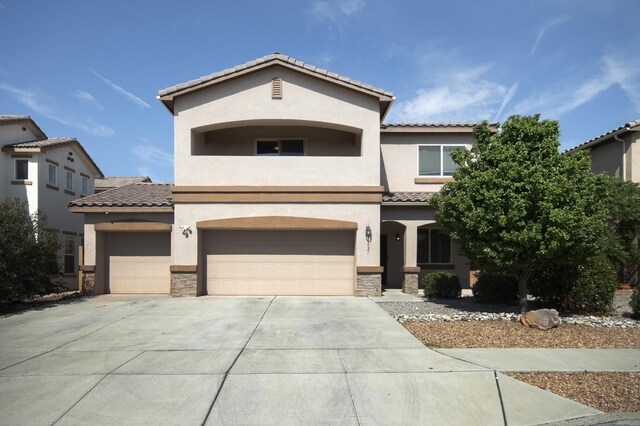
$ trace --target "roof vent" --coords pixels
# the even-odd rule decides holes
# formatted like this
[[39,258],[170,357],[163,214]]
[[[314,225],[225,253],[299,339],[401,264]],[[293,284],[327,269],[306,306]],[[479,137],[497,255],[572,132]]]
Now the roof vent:
[[274,78],[272,81],[272,99],[282,99],[282,79],[280,78]]

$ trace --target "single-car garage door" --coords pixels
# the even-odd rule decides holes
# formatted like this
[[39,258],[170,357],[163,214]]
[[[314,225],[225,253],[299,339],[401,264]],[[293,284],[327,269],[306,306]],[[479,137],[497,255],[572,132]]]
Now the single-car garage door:
[[107,259],[107,285],[110,293],[170,293],[170,266],[171,260],[170,233],[166,232],[108,232],[105,237]]
[[207,291],[209,295],[354,295],[354,231],[298,231],[230,230],[228,231],[210,231],[205,234],[206,279]]

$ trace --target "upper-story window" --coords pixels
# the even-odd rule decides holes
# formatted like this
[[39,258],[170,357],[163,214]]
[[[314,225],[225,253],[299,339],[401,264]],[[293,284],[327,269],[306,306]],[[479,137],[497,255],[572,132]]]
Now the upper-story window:
[[89,192],[89,180],[87,177],[83,176],[81,178],[81,195],[83,196],[87,196]]
[[72,171],[68,170],[66,170],[66,180],[65,189],[68,191],[73,191],[74,187],[74,174]]
[[58,167],[52,163],[48,163],[48,184],[52,186],[56,186],[57,188],[58,182]]
[[421,176],[442,176],[441,177],[452,176],[457,167],[450,154],[457,149],[464,149],[465,145],[420,145],[418,148],[418,175]]
[[302,139],[258,139],[256,142],[256,155],[261,156],[305,156],[305,141]]
[[29,164],[27,159],[16,159],[15,162],[15,175],[14,175],[16,180],[29,180],[28,165]]

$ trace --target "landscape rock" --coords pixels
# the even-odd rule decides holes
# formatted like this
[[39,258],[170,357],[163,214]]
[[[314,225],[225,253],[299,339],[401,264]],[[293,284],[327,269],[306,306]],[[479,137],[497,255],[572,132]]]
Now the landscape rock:
[[542,330],[547,330],[556,327],[560,324],[560,319],[558,311],[554,309],[542,309],[538,310],[530,311],[520,316],[520,320],[525,326]]

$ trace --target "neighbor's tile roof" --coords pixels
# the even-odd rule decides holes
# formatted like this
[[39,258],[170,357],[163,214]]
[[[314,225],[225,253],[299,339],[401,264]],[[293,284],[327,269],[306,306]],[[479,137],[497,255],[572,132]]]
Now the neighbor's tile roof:
[[[479,124],[479,122],[423,122],[421,123],[385,123],[381,124],[381,129],[390,128],[434,128],[443,127],[456,128],[473,127]],[[499,122],[488,122],[489,127],[499,127]]]
[[631,121],[615,129],[609,131],[605,133],[591,139],[577,146],[566,150],[565,152],[571,152],[582,149],[587,148],[594,145],[602,139],[615,133],[631,128],[640,126],[640,119],[636,119],[638,120]]
[[98,189],[106,189],[115,188],[136,183],[151,183],[151,179],[147,176],[106,176],[101,179],[95,179],[94,183],[94,187]]
[[8,147],[21,148],[44,148],[67,144],[78,141],[74,138],[47,138],[49,139],[38,140],[25,142],[15,143],[4,145]]
[[169,207],[173,206],[171,190],[172,184],[148,183],[136,183],[123,186],[73,201],[68,205],[71,207]]
[[433,196],[434,192],[389,192],[383,194],[382,201],[384,203],[425,203]]
[[233,74],[262,65],[269,62],[280,62],[288,64],[298,68],[307,70],[320,75],[361,88],[389,97],[393,97],[393,93],[384,89],[372,86],[339,74],[331,72],[280,53],[274,53],[237,66],[213,73],[188,82],[169,87],[159,91],[160,96],[168,95],[189,88],[193,87]]
[[22,115],[0,115],[0,122],[18,122],[28,120],[32,119],[28,116]]

